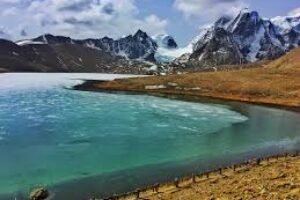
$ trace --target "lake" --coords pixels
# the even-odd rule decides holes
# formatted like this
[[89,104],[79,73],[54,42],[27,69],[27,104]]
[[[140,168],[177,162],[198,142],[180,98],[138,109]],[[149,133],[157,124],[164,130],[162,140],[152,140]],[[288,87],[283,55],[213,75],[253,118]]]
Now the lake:
[[69,89],[86,79],[101,80],[129,77],[124,75],[90,74],[57,74],[13,73],[0,75],[0,199],[11,199],[16,196],[20,200],[33,188],[39,186],[47,186],[55,195],[53,199],[69,199],[78,200],[95,196],[106,196],[114,193],[123,192],[161,181],[165,181],[251,158],[282,152],[300,149],[300,114],[296,112],[275,108],[231,102],[217,102],[209,101],[200,103],[188,102],[142,95],[134,95],[77,91]]

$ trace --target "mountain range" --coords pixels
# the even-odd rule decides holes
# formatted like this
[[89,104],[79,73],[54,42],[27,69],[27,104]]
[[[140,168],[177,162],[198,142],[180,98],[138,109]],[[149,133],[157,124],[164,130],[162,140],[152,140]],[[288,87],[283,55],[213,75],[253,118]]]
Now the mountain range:
[[283,55],[290,50],[300,45],[300,17],[279,17],[272,19],[264,19],[255,11],[249,11],[248,9],[244,9],[234,18],[223,16],[212,25],[207,28],[203,29],[200,35],[194,43],[192,52],[184,55],[177,59],[177,64],[188,64],[191,66],[201,68],[209,68],[223,65],[227,65],[247,63],[251,63],[262,60],[273,60]]
[[258,12],[244,9],[235,17],[223,16],[210,26],[201,29],[200,33],[186,48],[179,48],[174,38],[169,35],[159,35],[151,37],[144,31],[138,30],[135,34],[117,39],[107,37],[96,39],[91,38],[80,40],[62,36],[55,36],[50,34],[46,34],[32,39],[22,40],[14,42],[8,40],[0,39],[0,71],[11,71],[26,72],[30,71],[39,72],[93,72],[146,74],[157,73],[172,71],[173,72],[182,67],[198,70],[217,68],[222,65],[231,65],[256,62],[262,60],[272,60],[281,56],[290,50],[300,45],[300,16],[278,17],[271,19],[266,19],[261,17]]

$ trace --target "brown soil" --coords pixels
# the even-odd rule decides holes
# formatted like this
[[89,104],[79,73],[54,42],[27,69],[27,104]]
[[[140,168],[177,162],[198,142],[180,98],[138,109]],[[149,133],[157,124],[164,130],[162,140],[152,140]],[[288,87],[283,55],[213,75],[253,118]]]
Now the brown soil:
[[[221,172],[217,171],[208,173],[201,175],[183,179],[139,190],[122,195],[116,196],[107,199],[122,200],[204,200],[300,200],[300,157],[299,156],[287,156],[267,158],[259,162],[254,161],[237,166],[224,169]],[[90,200],[98,200],[96,197]]]
[[148,195],[145,194],[144,199],[155,200],[163,199],[164,200],[178,200],[215,199],[226,200],[245,199],[270,200],[281,199],[300,200],[300,157],[287,157],[289,158],[272,159],[269,161],[265,161],[258,165],[252,164],[238,168],[234,173],[233,169],[227,169],[220,175],[217,173],[212,174],[209,178],[199,176],[194,184],[190,178],[180,184],[178,188],[174,187],[162,187],[159,192]]

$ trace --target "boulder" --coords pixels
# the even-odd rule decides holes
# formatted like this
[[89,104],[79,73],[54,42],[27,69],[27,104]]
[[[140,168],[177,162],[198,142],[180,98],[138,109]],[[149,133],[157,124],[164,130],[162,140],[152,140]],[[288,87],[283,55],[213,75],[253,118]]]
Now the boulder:
[[35,189],[31,192],[29,196],[30,200],[45,200],[49,195],[49,193],[47,189],[45,188],[37,188]]

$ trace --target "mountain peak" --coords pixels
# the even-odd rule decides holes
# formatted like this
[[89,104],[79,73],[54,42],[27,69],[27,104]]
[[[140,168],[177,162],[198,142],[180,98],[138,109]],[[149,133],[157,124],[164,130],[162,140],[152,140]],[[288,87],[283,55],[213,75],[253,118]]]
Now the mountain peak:
[[227,24],[232,20],[232,17],[228,16],[223,16],[221,17],[216,21],[214,25],[216,26],[214,27],[223,27]]
[[140,29],[134,34],[134,37],[148,37],[147,33],[145,32]]
[[249,7],[246,7],[240,10],[240,14],[250,13],[251,11]]
[[250,10],[249,8],[246,8],[242,9],[239,13],[236,18],[251,17],[253,19],[260,18],[260,16],[258,12],[254,10]]
[[256,27],[257,29],[262,22],[262,18],[259,15],[257,11],[251,11],[248,9],[244,9],[242,10],[241,10],[237,17],[235,17],[228,27],[228,30],[231,32],[244,32],[248,30],[248,31],[255,30]]

